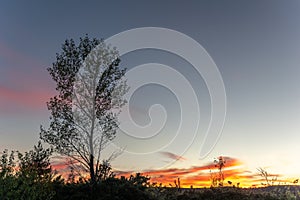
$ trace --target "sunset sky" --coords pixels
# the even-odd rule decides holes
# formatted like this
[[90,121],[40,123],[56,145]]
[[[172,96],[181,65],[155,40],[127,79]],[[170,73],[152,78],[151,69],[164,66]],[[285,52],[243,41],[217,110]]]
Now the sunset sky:
[[148,109],[155,104],[162,104],[168,114],[167,122],[159,135],[147,140],[134,140],[118,137],[107,153],[116,146],[125,147],[125,152],[112,162],[113,167],[121,174],[140,171],[152,176],[154,181],[172,182],[179,176],[183,184],[199,186],[206,185],[209,178],[209,169],[213,168],[212,161],[219,156],[224,156],[227,160],[225,167],[226,180],[235,180],[245,186],[260,183],[260,177],[256,176],[258,167],[264,168],[283,182],[300,178],[299,144],[300,138],[300,1],[256,0],[252,1],[238,0],[219,1],[215,0],[191,1],[84,1],[14,1],[5,0],[0,2],[0,149],[17,149],[21,151],[29,150],[38,141],[40,124],[46,127],[50,124],[46,103],[55,93],[55,85],[46,69],[55,61],[55,54],[61,51],[61,44],[68,38],[73,38],[77,41],[86,34],[93,37],[106,39],[128,29],[143,27],[162,27],[178,31],[187,35],[202,45],[217,65],[225,86],[227,101],[227,109],[225,123],[220,139],[206,158],[199,159],[200,147],[204,139],[204,134],[208,127],[211,109],[210,104],[210,96],[201,75],[197,74],[191,65],[178,56],[164,51],[147,49],[131,52],[121,57],[121,65],[130,69],[145,63],[162,63],[173,68],[189,80],[199,101],[201,116],[200,126],[195,138],[189,129],[185,130],[183,135],[177,136],[176,131],[181,120],[192,121],[188,118],[180,119],[179,103],[174,94],[164,87],[156,85],[147,85],[138,89],[131,103],[133,119],[139,124],[144,125],[149,123]]

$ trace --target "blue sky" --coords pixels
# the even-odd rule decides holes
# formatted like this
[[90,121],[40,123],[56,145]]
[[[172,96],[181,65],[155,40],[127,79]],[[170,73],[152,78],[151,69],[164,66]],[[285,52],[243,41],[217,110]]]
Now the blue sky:
[[[252,171],[257,167],[265,167],[274,172],[295,175],[300,166],[297,156],[300,149],[298,142],[300,138],[300,91],[299,86],[300,64],[300,2],[296,0],[282,1],[272,0],[258,1],[237,1],[229,0],[227,1],[110,1],[50,1],[46,2],[34,1],[1,1],[0,10],[0,148],[27,150],[37,142],[40,124],[47,126],[49,115],[45,103],[55,92],[55,86],[46,69],[55,59],[55,53],[60,52],[61,45],[67,37],[77,39],[88,33],[91,37],[106,38],[129,29],[148,26],[169,28],[186,34],[202,45],[214,60],[223,78],[227,97],[227,112],[225,124],[220,140],[209,156],[204,160],[199,160],[199,149],[209,118],[209,95],[202,78],[195,74],[191,66],[183,60],[169,53],[149,50],[131,53],[122,57],[122,65],[131,68],[142,63],[155,62],[168,64],[185,76],[196,90],[200,102],[202,119],[199,133],[193,144],[183,156],[188,159],[171,164],[176,167],[200,165],[220,155],[226,155],[240,158]],[[136,119],[140,124],[147,123],[147,108],[154,103],[161,103],[169,113],[170,118],[164,131],[166,138],[171,137],[178,124],[178,102],[166,88],[154,86],[142,88],[136,95],[135,106],[143,112]],[[127,170],[135,169],[139,170],[163,167],[169,160],[158,153],[145,156],[125,153],[113,163],[117,168]],[[149,149],[156,148],[156,143],[144,145],[133,143],[129,149]],[[176,154],[181,153],[172,147],[166,150]],[[121,141],[123,146],[128,146],[125,141]]]

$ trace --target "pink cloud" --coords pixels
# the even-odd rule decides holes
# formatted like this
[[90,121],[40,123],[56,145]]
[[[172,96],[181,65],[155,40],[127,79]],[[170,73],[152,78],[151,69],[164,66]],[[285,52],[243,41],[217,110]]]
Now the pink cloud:
[[50,98],[54,94],[48,91],[38,90],[17,90],[6,87],[0,86],[0,109],[1,113],[5,112],[6,113],[11,111],[15,111],[17,109],[26,109],[30,110],[35,109],[33,110],[47,109],[46,107],[46,103]]
[[6,113],[4,114],[19,112],[17,113],[35,110],[33,111],[44,109],[42,110],[47,110],[46,103],[54,93],[55,89],[55,85],[52,82],[50,77],[46,69],[46,65],[38,60],[29,56],[22,52],[18,51],[14,49],[10,46],[0,41],[0,51],[1,59],[7,63],[7,66],[2,66],[1,75],[0,73],[0,114]]

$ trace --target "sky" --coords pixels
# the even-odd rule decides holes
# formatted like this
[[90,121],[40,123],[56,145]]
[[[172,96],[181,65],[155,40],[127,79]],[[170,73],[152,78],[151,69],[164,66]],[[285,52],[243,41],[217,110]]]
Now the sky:
[[[122,137],[122,132],[113,145],[125,148],[125,152],[112,163],[114,168],[122,172],[144,171],[150,174],[160,173],[167,174],[172,172],[171,180],[179,175],[174,172],[181,172],[188,186],[190,180],[203,175],[198,181],[207,179],[207,166],[211,168],[211,162],[220,155],[228,158],[228,176],[233,165],[237,176],[247,185],[245,179],[261,181],[255,175],[257,167],[262,167],[271,173],[280,175],[282,181],[299,177],[300,162],[298,158],[300,135],[300,91],[299,87],[300,63],[300,2],[296,0],[280,1],[275,0],[253,1],[236,0],[220,1],[129,1],[50,1],[46,2],[34,1],[9,1],[3,0],[0,7],[0,149],[17,149],[23,151],[29,150],[38,141],[40,125],[49,126],[49,114],[45,103],[55,94],[55,84],[46,70],[55,60],[55,54],[61,52],[61,46],[65,39],[73,38],[77,41],[86,34],[93,37],[106,39],[116,34],[133,28],[150,27],[162,27],[180,32],[194,39],[206,50],[218,68],[225,86],[226,96],[226,117],[221,136],[212,150],[205,158],[200,159],[200,147],[204,139],[211,115],[210,95],[204,80],[187,61],[172,53],[159,50],[145,49],[131,52],[121,57],[121,65],[130,69],[146,63],[160,63],[170,66],[186,78],[190,83],[197,97],[201,114],[199,129],[196,134],[188,128],[178,135],[174,134],[182,121],[193,126],[193,116],[198,114],[193,107],[185,107],[192,116],[181,118],[180,102],[175,94],[166,87],[155,84],[146,85],[136,90],[130,103],[132,116],[137,124],[146,125],[151,121],[148,111],[151,105],[162,104],[167,114],[166,124],[158,135],[145,140]],[[171,77],[165,77],[172,82],[177,82]],[[177,85],[180,91],[185,90]]]

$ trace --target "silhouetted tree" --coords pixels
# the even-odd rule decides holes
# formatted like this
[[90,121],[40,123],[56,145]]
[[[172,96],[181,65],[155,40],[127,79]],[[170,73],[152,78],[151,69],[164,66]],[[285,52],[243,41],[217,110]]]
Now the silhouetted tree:
[[211,180],[212,186],[214,187],[219,186],[223,186],[224,179],[225,179],[223,171],[223,169],[225,166],[226,161],[225,160],[221,155],[219,158],[218,156],[218,158],[214,160],[215,167],[218,169],[218,173],[215,173],[210,170]]
[[6,149],[2,154],[0,164],[0,199],[26,199],[37,200],[41,199],[50,200],[54,196],[55,192],[52,187],[52,181],[54,174],[51,168],[49,159],[52,152],[52,150],[43,148],[40,141],[37,146],[34,146],[34,149],[30,151],[23,154],[19,152],[17,158],[15,157],[15,153],[13,150],[9,155]]
[[7,149],[6,149],[1,153],[0,168],[0,178],[4,178],[13,174],[15,165],[15,158],[14,154],[15,152],[13,151],[9,154]]
[[12,192],[14,187],[15,188],[16,186],[16,177],[14,176],[15,172],[15,159],[14,152],[9,153],[7,149],[1,153],[0,168],[0,199],[4,199],[8,197]]
[[265,179],[266,183],[262,183],[262,185],[268,185],[266,186],[274,185],[274,184],[277,180],[277,175],[273,175],[268,173],[267,170],[264,169],[260,167],[261,168],[257,168],[258,171],[260,176],[261,176]]
[[115,177],[114,173],[113,173],[111,165],[108,160],[103,160],[101,165],[100,166],[99,180],[106,180],[106,179]]
[[[91,39],[87,36],[80,39],[79,45],[75,44],[74,39],[66,40],[62,47],[63,52],[57,55],[52,67],[47,68],[50,74],[57,85],[56,89],[59,94],[50,99],[47,103],[48,108],[51,112],[50,122],[50,126],[47,130],[42,127],[40,135],[41,139],[53,146],[55,151],[62,155],[69,157],[73,162],[75,168],[80,171],[84,170],[89,173],[91,182],[94,183],[98,181],[101,171],[101,153],[108,143],[115,138],[118,125],[118,120],[117,118],[120,108],[126,103],[122,96],[127,92],[126,82],[122,79],[126,70],[119,67],[120,61],[117,50],[106,45],[103,40]],[[108,160],[112,159],[115,155],[114,153]]]
[[19,199],[30,199],[34,200],[45,199],[52,199],[55,193],[52,189],[52,179],[54,176],[50,163],[50,157],[52,153],[52,149],[43,147],[41,142],[39,141],[37,145],[34,146],[34,149],[24,153],[24,154],[18,152],[18,170],[16,174],[17,175],[18,189],[14,192],[16,193],[18,192]]
[[34,177],[34,181],[47,181],[51,180],[52,176],[51,171],[52,173],[52,169],[50,163],[50,157],[52,154],[52,149],[50,148],[45,149],[42,145],[41,141],[39,141],[37,145],[34,146],[34,149],[27,152],[26,151],[24,155],[18,151],[19,167],[18,165],[19,169],[18,172],[19,176],[32,176],[33,179]]

